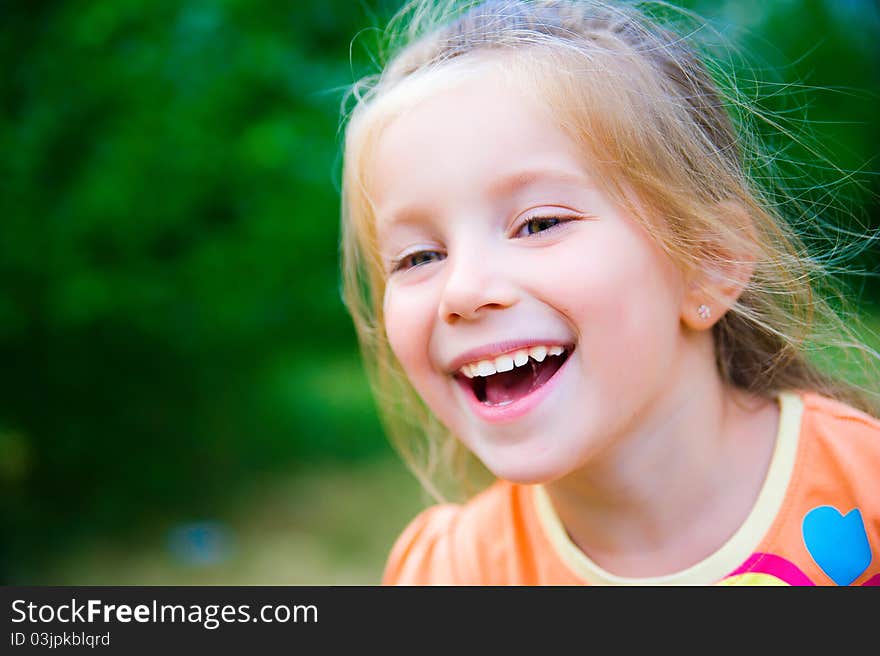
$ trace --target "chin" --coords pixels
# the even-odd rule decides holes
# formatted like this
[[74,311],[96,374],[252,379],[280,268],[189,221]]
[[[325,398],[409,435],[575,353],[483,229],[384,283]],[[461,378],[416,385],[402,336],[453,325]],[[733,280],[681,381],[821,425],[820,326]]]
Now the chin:
[[568,468],[563,467],[558,463],[533,460],[529,462],[505,463],[495,463],[483,461],[485,465],[496,477],[516,484],[525,485],[548,484],[564,476],[569,472]]

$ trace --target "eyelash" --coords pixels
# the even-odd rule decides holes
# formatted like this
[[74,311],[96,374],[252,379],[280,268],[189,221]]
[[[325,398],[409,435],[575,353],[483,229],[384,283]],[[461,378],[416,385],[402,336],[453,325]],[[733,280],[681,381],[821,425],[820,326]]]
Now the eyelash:
[[543,230],[540,230],[536,232],[529,233],[525,236],[537,235],[552,230],[557,227],[568,221],[573,220],[573,217],[551,216],[550,215],[544,216],[537,215],[530,217],[521,224],[517,229],[515,234],[519,235],[522,230],[531,224],[537,222],[555,221],[555,222]]
[[[531,216],[517,227],[515,235],[519,235],[522,230],[531,224],[537,222],[541,222],[556,221],[543,230],[527,233],[523,236],[530,237],[542,234],[560,226],[569,221],[574,220],[574,217],[551,216]],[[423,250],[407,254],[402,257],[397,259],[392,262],[391,273],[403,270],[407,270],[418,267],[436,260],[431,260],[407,266],[407,261],[415,257],[430,253],[440,253],[437,251],[427,250]],[[441,259],[445,259],[445,255]]]

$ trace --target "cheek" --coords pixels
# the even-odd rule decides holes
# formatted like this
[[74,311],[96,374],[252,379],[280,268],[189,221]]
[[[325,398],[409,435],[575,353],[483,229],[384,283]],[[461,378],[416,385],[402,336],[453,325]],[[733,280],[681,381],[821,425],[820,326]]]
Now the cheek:
[[606,371],[625,377],[629,376],[628,366],[665,357],[663,353],[673,346],[678,324],[678,295],[673,264],[640,242],[629,239],[609,239],[580,251],[576,255],[557,259],[558,283],[553,287],[557,303],[572,320],[588,359],[594,362],[604,362]]
[[437,309],[429,289],[420,287],[418,291],[410,288],[387,294],[384,303],[385,331],[392,350],[409,382],[419,395],[438,417],[443,418],[447,391],[445,385],[446,379],[435,367],[430,356],[430,349]]
[[645,284],[639,267],[632,267],[632,261],[621,250],[610,247],[591,247],[560,254],[554,261],[551,293],[555,299],[554,305],[561,308],[575,323],[577,332],[588,334],[605,326],[627,327],[632,321],[632,294]]
[[430,295],[426,293],[421,294],[409,289],[394,289],[390,286],[386,291],[383,307],[385,332],[393,352],[408,375],[413,376],[428,368],[427,355],[427,346],[431,331],[432,317]]

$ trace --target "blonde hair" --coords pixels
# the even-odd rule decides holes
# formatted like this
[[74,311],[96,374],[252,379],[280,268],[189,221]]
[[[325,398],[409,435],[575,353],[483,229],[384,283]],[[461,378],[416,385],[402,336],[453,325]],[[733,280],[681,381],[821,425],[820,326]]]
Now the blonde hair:
[[[838,249],[811,255],[801,234],[832,227],[795,196],[784,191],[774,168],[774,157],[761,146],[758,125],[770,125],[792,139],[778,119],[744,100],[731,73],[707,52],[703,57],[695,35],[706,28],[694,15],[659,2],[640,9],[631,4],[570,0],[431,2],[411,1],[389,23],[392,54],[380,74],[359,80],[350,91],[355,107],[347,117],[342,186],[341,256],[344,300],[352,317],[381,416],[392,443],[424,487],[437,500],[448,498],[443,488],[450,484],[455,495],[470,494],[468,471],[484,481],[486,472],[430,411],[408,381],[392,352],[384,331],[382,308],[385,276],[378,254],[369,189],[369,158],[385,126],[404,108],[435,88],[442,71],[466,72],[474,62],[503,61],[503,72],[540,95],[561,126],[581,146],[603,191],[637,217],[685,274],[711,270],[718,276],[734,276],[744,262],[755,267],[735,305],[713,327],[717,367],[724,382],[768,399],[784,389],[812,391],[846,402],[870,414],[880,414],[878,394],[855,381],[877,381],[879,356],[860,336],[842,282],[836,281]],[[851,359],[849,377],[828,372],[826,350]]]

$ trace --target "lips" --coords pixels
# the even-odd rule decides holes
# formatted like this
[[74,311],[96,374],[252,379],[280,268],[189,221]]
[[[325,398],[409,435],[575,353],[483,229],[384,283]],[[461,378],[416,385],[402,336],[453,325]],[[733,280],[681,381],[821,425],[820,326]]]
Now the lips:
[[506,371],[499,371],[491,374],[468,377],[460,371],[454,376],[476,412],[485,419],[492,421],[509,419],[527,412],[538,403],[549,390],[570,357],[573,347],[565,347],[559,354],[542,356],[540,360],[530,359],[528,363]]
[[548,356],[540,362],[532,359],[524,366],[518,367],[506,372],[499,372],[487,376],[475,377],[471,380],[472,392],[481,403],[492,406],[504,406],[517,401],[531,393],[546,383],[564,363],[568,356],[568,352],[564,350],[561,354],[554,356]]

